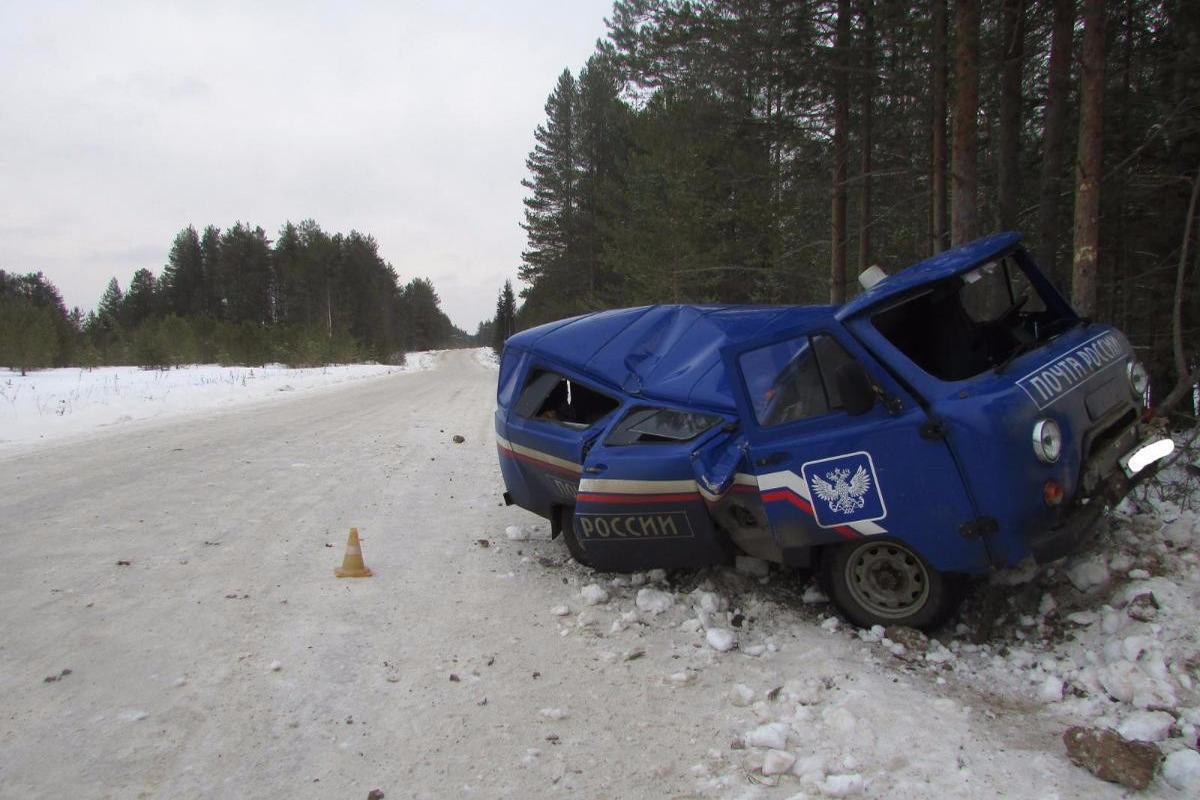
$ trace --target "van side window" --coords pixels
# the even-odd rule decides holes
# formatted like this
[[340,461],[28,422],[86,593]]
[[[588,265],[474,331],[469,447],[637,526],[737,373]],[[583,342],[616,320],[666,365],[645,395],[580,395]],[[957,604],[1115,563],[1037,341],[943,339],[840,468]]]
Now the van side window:
[[828,334],[818,333],[793,338],[743,353],[739,361],[756,417],[760,425],[769,427],[801,419],[823,415],[843,407],[834,378],[837,368],[854,359]]
[[548,420],[574,428],[584,428],[593,424],[618,407],[617,400],[552,371],[542,370],[533,370],[515,407],[515,412],[524,417]]

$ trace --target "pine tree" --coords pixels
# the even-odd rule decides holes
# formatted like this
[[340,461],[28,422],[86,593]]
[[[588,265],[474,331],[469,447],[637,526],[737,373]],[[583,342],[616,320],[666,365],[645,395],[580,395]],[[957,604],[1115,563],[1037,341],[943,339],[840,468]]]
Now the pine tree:
[[525,221],[522,225],[529,240],[518,275],[529,285],[526,306],[541,322],[556,315],[549,310],[553,302],[561,302],[570,292],[569,278],[577,245],[576,217],[578,201],[578,175],[576,171],[578,136],[575,128],[578,100],[578,87],[570,71],[565,69],[545,105],[547,120],[535,130],[536,145],[526,161],[531,177],[521,182],[532,194],[525,199]]
[[30,370],[51,366],[58,352],[58,345],[53,314],[49,309],[36,306],[29,298],[11,293],[0,294],[0,363],[20,371],[23,376]]
[[180,315],[186,315],[202,313],[207,310],[204,283],[204,261],[200,238],[195,228],[189,225],[176,236],[172,244],[167,263],[159,280],[159,288],[163,310]]
[[506,280],[497,300],[496,314],[493,320],[491,330],[491,346],[498,355],[502,350],[505,342],[515,332],[516,322],[516,312],[515,297],[511,282]]
[[137,270],[133,275],[122,305],[121,318],[124,327],[131,330],[136,328],[155,315],[158,310],[157,282],[152,272],[147,269],[143,268]]

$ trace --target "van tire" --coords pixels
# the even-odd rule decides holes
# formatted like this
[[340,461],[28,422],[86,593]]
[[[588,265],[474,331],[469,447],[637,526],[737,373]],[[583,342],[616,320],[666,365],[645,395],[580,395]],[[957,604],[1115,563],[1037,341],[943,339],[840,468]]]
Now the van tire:
[[576,562],[584,566],[591,566],[590,560],[586,551],[576,535],[574,525],[574,507],[561,506],[556,509],[557,524],[569,553]]
[[960,596],[955,583],[929,566],[919,554],[897,540],[872,538],[844,543],[824,552],[821,561],[822,582],[832,601],[851,622],[866,629],[873,626],[903,626],[921,629],[933,628],[943,622],[957,607]]

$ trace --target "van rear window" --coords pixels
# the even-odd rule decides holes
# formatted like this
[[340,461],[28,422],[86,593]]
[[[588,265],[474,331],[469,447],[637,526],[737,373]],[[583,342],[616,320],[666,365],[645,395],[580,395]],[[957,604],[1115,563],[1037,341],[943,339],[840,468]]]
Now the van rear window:
[[567,377],[552,371],[535,369],[531,373],[514,410],[523,417],[545,420],[576,428],[588,427],[606,416],[618,407],[619,403],[616,399]]

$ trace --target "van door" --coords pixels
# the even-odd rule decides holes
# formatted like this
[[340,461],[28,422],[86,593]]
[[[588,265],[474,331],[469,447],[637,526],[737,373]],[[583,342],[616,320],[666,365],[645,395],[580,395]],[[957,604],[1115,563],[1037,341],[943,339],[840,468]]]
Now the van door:
[[[975,516],[970,499],[945,440],[929,432],[926,412],[832,319],[823,326],[777,335],[727,348],[723,353],[733,384],[749,446],[748,456],[774,536],[788,561],[798,561],[797,550],[864,537],[889,536],[907,543],[940,572],[979,572],[988,566],[985,544],[960,532]],[[844,409],[834,378],[838,367],[856,360],[885,397],[862,415],[853,416]]]
[[590,565],[601,570],[628,571],[656,568],[698,567],[728,562],[734,553],[725,540],[719,537],[695,478],[693,464],[697,450],[714,439],[728,435],[720,428],[728,421],[718,414],[644,403],[627,408],[605,437],[596,441],[586,455],[574,515],[574,534]]
[[547,366],[534,365],[530,370],[519,396],[497,430],[502,471],[515,503],[550,519],[558,507],[574,505],[585,453],[599,435],[605,419],[620,406],[618,399],[601,389],[594,388],[561,370]]

